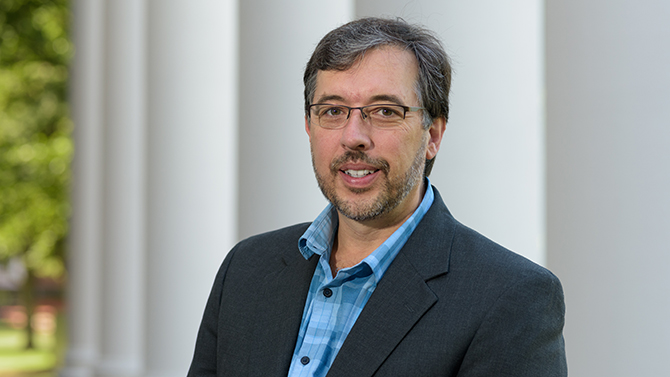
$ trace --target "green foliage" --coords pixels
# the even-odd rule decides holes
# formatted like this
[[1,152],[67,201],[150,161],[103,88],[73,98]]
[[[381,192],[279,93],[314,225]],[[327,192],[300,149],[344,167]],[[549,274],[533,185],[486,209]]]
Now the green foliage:
[[73,127],[68,115],[66,92],[68,75],[67,64],[73,52],[68,36],[69,12],[67,0],[0,0],[0,263],[14,256],[21,256],[32,275],[57,278],[63,275],[63,241],[68,229],[67,218],[69,213],[68,190],[73,145],[70,136]]

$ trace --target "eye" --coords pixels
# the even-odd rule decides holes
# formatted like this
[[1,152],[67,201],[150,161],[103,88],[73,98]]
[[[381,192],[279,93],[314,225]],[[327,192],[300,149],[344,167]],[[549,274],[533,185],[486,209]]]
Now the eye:
[[321,116],[334,117],[339,117],[347,114],[346,113],[343,107],[336,107],[332,106],[334,107],[326,107],[321,114]]
[[371,115],[376,117],[385,118],[402,118],[402,112],[400,107],[396,108],[395,106],[379,106],[371,109]]
[[383,108],[379,111],[381,115],[387,116],[391,116],[396,115],[391,109],[387,108]]

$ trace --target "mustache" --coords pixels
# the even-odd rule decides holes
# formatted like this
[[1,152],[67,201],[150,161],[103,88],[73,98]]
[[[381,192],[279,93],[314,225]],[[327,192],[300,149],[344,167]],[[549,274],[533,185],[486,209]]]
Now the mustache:
[[330,165],[330,169],[333,174],[337,174],[337,173],[342,165],[348,162],[361,162],[372,166],[381,171],[386,175],[388,174],[390,168],[388,162],[383,159],[378,159],[372,158],[362,151],[346,151],[343,155],[332,161]]

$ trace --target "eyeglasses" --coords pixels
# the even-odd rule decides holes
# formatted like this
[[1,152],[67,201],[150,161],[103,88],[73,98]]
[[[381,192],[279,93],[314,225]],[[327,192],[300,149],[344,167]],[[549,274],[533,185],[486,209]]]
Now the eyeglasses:
[[341,128],[347,123],[352,111],[356,109],[360,110],[363,119],[369,119],[372,126],[379,128],[391,128],[400,125],[406,117],[407,112],[413,112],[425,109],[421,107],[411,107],[394,104],[377,104],[360,107],[351,107],[342,105],[326,104],[313,104],[309,106],[310,116],[310,122],[313,117],[318,121],[318,125],[327,129],[336,129]]

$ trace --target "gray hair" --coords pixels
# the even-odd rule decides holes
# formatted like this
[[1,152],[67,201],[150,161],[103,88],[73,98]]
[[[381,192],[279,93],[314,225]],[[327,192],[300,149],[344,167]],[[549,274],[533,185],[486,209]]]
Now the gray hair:
[[[424,109],[423,124],[427,129],[433,123],[433,119],[443,117],[448,121],[449,107],[449,95],[451,80],[451,67],[450,60],[438,38],[431,32],[421,27],[409,24],[401,19],[363,18],[343,25],[333,30],[323,37],[316,47],[306,67],[303,79],[304,83],[305,113],[309,117],[309,106],[315,96],[317,72],[330,70],[343,71],[348,69],[364,55],[366,51],[385,46],[396,46],[413,53],[418,63],[419,72],[415,89],[419,101]],[[428,176],[435,159],[426,162],[425,175]]]

